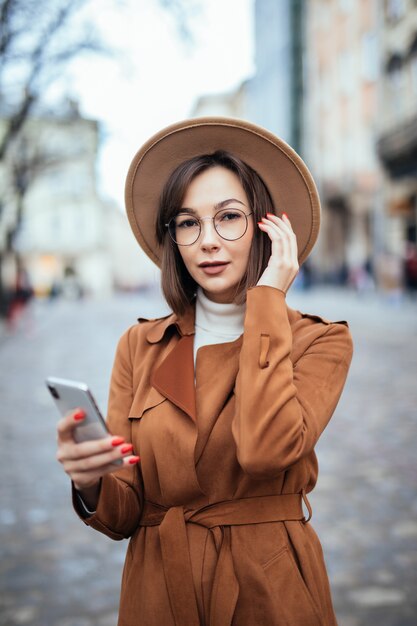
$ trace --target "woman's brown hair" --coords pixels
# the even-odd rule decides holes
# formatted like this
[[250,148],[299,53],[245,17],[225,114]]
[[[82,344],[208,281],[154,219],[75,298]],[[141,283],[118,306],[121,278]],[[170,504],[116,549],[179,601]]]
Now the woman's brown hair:
[[[178,247],[171,238],[165,225],[178,213],[189,185],[194,178],[209,168],[220,166],[225,168],[237,175],[247,196],[255,224],[268,212],[274,213],[273,202],[266,186],[256,172],[247,164],[231,153],[219,150],[211,154],[194,157],[182,163],[172,172],[163,189],[160,199],[156,227],[158,243],[162,246],[161,285],[165,299],[175,313],[181,315],[193,300],[198,286],[187,270],[179,252]],[[235,302],[240,305],[245,302],[247,289],[255,286],[267,265],[271,254],[270,238],[256,228],[254,234],[246,271],[237,287]]]

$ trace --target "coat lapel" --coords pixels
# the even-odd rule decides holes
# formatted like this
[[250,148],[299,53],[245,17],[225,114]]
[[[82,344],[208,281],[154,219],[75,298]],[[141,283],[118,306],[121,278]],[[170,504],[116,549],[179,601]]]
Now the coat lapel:
[[243,338],[243,334],[237,339],[232,342],[203,346],[197,350],[196,369],[196,407],[198,423],[198,438],[195,453],[195,461],[198,462],[217,419],[234,390],[239,364],[239,357]]
[[183,316],[172,314],[155,322],[148,331],[146,338],[149,343],[159,343],[170,328],[175,327],[177,332],[168,345],[168,353],[162,361],[154,370],[151,376],[151,385],[160,393],[185,412],[195,423],[196,419],[196,408],[194,378],[194,370],[193,347],[194,333],[195,307],[190,305]]
[[196,405],[194,379],[193,346],[193,335],[188,335],[180,338],[175,345],[162,362],[154,371],[151,378],[151,382],[152,386],[191,417],[195,423],[196,419]]

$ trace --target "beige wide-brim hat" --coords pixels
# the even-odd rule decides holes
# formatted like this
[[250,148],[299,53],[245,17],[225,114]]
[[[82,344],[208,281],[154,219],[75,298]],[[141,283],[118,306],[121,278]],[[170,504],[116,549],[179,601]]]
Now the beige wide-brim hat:
[[156,220],[160,195],[167,180],[175,168],[184,161],[196,156],[213,153],[217,150],[225,150],[234,154],[254,169],[266,185],[272,198],[276,215],[287,213],[297,238],[299,266],[303,263],[310,253],[317,239],[320,223],[320,201],[314,181],[306,165],[297,153],[284,141],[263,128],[243,120],[220,117],[205,117],[190,119],[168,126],[151,137],[136,154],[129,168],[125,188],[125,201],[130,224],[137,241],[148,256],[160,267],[162,258],[162,250],[156,240]]

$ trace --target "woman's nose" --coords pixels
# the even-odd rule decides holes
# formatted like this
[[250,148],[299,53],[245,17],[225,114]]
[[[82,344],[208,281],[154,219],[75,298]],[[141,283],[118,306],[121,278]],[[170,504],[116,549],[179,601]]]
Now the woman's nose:
[[201,220],[201,224],[200,245],[204,247],[209,247],[218,246],[220,237],[215,229],[213,220],[209,219]]

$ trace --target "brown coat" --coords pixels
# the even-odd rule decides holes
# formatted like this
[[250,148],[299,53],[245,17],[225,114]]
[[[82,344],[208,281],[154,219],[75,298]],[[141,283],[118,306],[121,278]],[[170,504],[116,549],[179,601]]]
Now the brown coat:
[[347,322],[333,322],[288,308],[283,291],[265,285],[248,289],[244,331],[236,341],[199,348],[194,382],[193,345],[195,306],[190,307],[185,315],[140,321],[122,336],[116,354],[109,397],[108,422],[112,432],[131,440],[141,459],[140,468],[132,467],[104,477],[97,512],[83,521],[114,539],[130,538],[122,581],[119,626],[332,626],[336,624],[321,546],[315,531],[302,514],[301,499],[315,487],[318,469],[314,446],[333,413],[343,389],[352,356],[352,341]]

